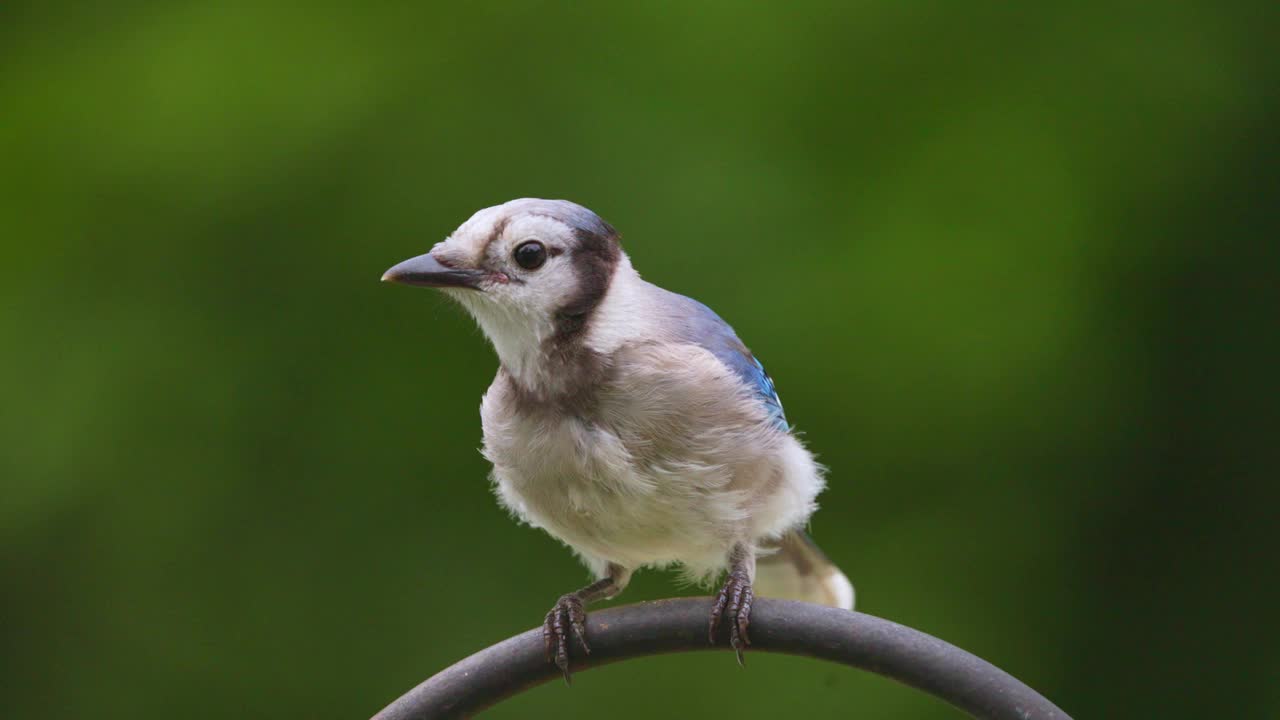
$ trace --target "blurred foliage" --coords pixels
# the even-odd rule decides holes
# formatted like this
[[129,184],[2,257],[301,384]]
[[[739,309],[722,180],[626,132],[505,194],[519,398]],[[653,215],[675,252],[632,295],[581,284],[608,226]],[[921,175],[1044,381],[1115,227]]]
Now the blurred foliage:
[[[792,418],[832,472],[813,534],[858,584],[861,609],[931,632],[1011,670],[1079,717],[1262,717],[1280,714],[1276,621],[1277,393],[1277,16],[1275,3],[728,3],[254,3],[250,2],[8,2],[0,10],[0,390],[0,544],[3,717],[363,717],[452,660],[529,626],[586,574],[557,543],[506,518],[488,491],[476,404],[497,363],[463,313],[428,292],[378,284],[380,271],[440,239],[476,209],[519,196],[568,197],[594,208],[619,228],[636,265],[650,279],[716,307],[768,364]],[[492,711],[492,717],[652,717],[956,717],[945,705],[873,676],[793,658],[753,656],[745,673],[721,653],[622,664],[533,691]],[[692,592],[651,571],[638,575],[626,601]]]

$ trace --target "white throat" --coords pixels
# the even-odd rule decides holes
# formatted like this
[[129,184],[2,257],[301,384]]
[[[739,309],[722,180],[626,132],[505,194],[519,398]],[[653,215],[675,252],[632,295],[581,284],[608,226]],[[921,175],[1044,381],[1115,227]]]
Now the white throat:
[[546,382],[547,369],[543,360],[544,342],[554,333],[554,326],[549,318],[532,317],[507,306],[484,299],[466,291],[454,294],[473,317],[493,346],[501,364],[521,385],[527,388],[541,387]]

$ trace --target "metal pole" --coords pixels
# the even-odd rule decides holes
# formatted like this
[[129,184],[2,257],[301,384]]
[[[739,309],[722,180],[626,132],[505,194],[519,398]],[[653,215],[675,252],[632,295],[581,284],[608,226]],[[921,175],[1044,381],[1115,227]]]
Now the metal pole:
[[[932,636],[873,616],[800,602],[757,598],[751,612],[751,650],[799,655],[836,662],[880,674],[937,697],[977,718],[995,720],[1070,720],[1069,716],[1035,691],[990,663]],[[559,671],[545,659],[541,629],[534,629],[493,645],[432,676],[378,713],[373,720],[428,720],[467,717],[531,687],[560,677]],[[728,649],[727,645],[709,646],[706,633],[711,601],[705,598],[685,598],[635,604],[589,613],[586,632],[593,652],[589,656],[575,655],[572,663],[576,672],[632,658],[664,653]],[[851,704],[851,715],[856,715],[856,705]]]

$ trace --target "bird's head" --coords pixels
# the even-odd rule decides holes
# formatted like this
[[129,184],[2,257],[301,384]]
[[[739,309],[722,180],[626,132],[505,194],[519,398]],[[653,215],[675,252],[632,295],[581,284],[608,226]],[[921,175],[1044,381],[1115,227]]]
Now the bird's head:
[[463,305],[472,314],[496,348],[505,366],[519,374],[531,355],[546,349],[547,344],[579,335],[606,294],[623,256],[615,230],[590,210],[565,200],[519,199],[478,211],[431,251],[393,266],[381,277],[385,281],[440,289]]

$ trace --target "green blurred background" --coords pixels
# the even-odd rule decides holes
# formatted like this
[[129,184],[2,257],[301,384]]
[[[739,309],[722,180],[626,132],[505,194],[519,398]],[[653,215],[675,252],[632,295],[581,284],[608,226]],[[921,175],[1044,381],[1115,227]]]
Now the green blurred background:
[[[0,377],[0,572],[0,715],[7,717],[366,717],[436,669],[537,622],[556,597],[587,579],[567,550],[501,512],[486,483],[477,406],[497,364],[472,322],[431,292],[379,284],[382,270],[431,246],[477,209],[519,196],[570,197],[612,221],[645,277],[717,308],[768,365],[794,422],[832,473],[812,532],[858,585],[860,609],[934,633],[1014,672],[1078,717],[1274,717],[1280,710],[1275,584],[1278,222],[1276,8],[1274,3],[785,3],[500,4],[204,2],[6,3],[0,10]],[[800,659],[755,654],[744,673],[722,652],[629,662],[536,689],[492,711],[492,717],[957,717],[950,707],[878,677]],[[696,592],[648,571],[623,596],[630,601]]]

